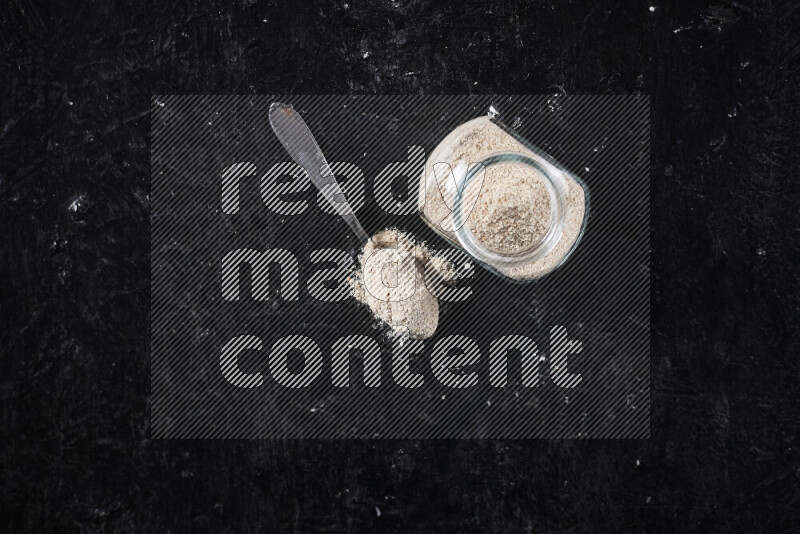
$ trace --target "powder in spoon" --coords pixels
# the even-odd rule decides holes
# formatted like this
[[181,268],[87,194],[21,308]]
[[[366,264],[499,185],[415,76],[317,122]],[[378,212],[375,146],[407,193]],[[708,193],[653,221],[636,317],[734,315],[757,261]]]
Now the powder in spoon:
[[411,237],[395,229],[387,229],[372,236],[359,257],[360,268],[351,280],[354,298],[368,306],[375,317],[390,326],[395,334],[416,339],[426,339],[434,334],[438,325],[439,305],[437,298],[432,294],[426,282],[426,268],[446,281],[452,280],[454,271],[452,264],[434,255],[422,245],[415,244]]

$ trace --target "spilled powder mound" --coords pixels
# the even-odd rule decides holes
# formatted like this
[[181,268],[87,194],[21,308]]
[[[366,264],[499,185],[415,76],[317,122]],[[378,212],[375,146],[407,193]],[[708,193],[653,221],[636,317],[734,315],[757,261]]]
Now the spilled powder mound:
[[386,229],[372,236],[359,257],[360,267],[351,279],[354,298],[369,307],[375,317],[390,326],[396,335],[425,340],[434,334],[438,325],[439,304],[431,289],[436,280],[448,282],[455,280],[455,270],[452,264],[440,257],[435,256],[424,246],[415,244],[412,237],[395,229]]

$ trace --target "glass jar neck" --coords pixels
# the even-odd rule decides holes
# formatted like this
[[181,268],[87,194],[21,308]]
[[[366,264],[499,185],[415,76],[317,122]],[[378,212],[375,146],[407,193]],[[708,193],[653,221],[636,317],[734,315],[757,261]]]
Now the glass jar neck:
[[[456,237],[463,249],[480,261],[491,265],[509,267],[524,265],[543,258],[552,251],[562,236],[566,213],[567,182],[561,171],[545,160],[520,153],[510,152],[502,152],[489,155],[477,164],[471,165],[467,172],[459,175],[453,206],[453,219]],[[538,242],[522,250],[504,253],[492,250],[481,244],[469,227],[468,221],[472,211],[480,200],[479,198],[473,200],[467,192],[473,182],[480,186],[480,179],[486,180],[493,169],[497,169],[501,165],[518,165],[529,168],[533,173],[540,178],[549,194],[550,206],[550,216],[545,233]]]

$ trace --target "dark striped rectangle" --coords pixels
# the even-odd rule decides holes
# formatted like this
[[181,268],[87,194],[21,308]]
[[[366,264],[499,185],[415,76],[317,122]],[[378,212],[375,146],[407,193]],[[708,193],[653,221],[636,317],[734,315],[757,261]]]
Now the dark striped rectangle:
[[[165,96],[152,98],[151,324],[152,432],[153,438],[644,438],[649,437],[650,387],[649,380],[649,99],[645,96],[572,96],[558,95],[478,96]],[[418,217],[416,202],[420,150],[427,156],[449,131],[494,105],[522,136],[583,179],[591,190],[591,213],[584,239],[567,263],[544,279],[524,285],[510,283],[477,266],[468,284],[472,294],[462,301],[442,303],[437,334],[426,341],[393,341],[369,312],[346,294],[344,275],[356,261],[358,241],[293,164],[270,129],[267,114],[271,101],[291,102],[311,129],[367,232],[398,226],[437,250],[451,248]],[[468,364],[462,372],[477,374],[477,384],[460,389],[441,382],[431,362],[459,348]],[[376,187],[376,176],[393,171],[397,177],[386,187]],[[406,362],[415,380],[404,380],[394,367]]]

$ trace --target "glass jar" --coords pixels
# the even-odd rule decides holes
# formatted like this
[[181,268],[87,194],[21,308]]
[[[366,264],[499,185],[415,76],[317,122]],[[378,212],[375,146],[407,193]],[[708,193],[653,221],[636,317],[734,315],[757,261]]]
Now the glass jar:
[[455,246],[462,249],[491,271],[518,282],[529,282],[544,276],[563,264],[575,249],[583,234],[589,212],[589,191],[585,183],[522,138],[500,120],[493,107],[489,114],[469,121],[457,127],[435,148],[426,162],[419,190],[419,211],[426,224]]

